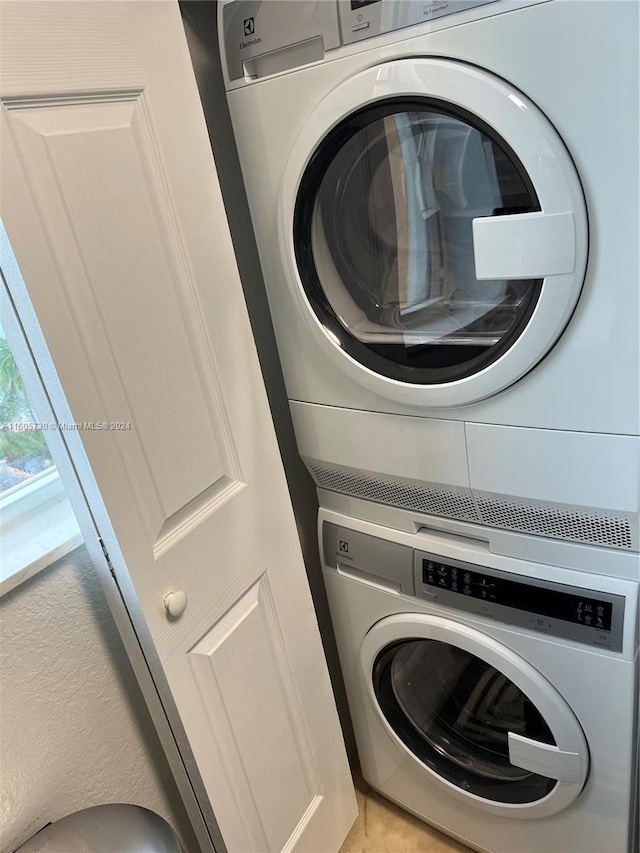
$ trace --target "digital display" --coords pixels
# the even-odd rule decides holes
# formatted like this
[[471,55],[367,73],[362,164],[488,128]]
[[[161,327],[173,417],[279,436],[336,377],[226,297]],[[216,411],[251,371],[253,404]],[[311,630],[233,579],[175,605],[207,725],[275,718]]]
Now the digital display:
[[351,0],[351,10],[354,11],[363,7],[377,2],[381,2],[381,0]]
[[429,586],[445,589],[459,594],[551,618],[610,632],[612,624],[613,607],[612,603],[578,594],[544,588],[506,579],[423,558],[422,567],[423,582]]

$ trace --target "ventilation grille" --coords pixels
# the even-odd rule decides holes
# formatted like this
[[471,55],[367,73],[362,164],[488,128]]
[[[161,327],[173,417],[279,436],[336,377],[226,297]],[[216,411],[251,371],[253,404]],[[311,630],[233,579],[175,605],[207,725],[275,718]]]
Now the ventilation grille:
[[563,508],[557,505],[513,500],[503,500],[478,496],[477,503],[482,522],[487,525],[550,537],[612,547],[632,549],[632,533],[629,519],[623,516],[605,515]]
[[576,542],[632,550],[634,546],[634,538],[630,519],[624,515],[598,513],[575,507],[498,496],[485,493],[475,493],[476,501],[471,492],[456,491],[414,481],[389,478],[370,472],[328,465],[307,458],[307,463],[319,487],[397,507],[455,519],[470,521],[501,529]]
[[309,461],[310,467],[319,485],[324,488],[402,508],[453,518],[475,521],[479,520],[471,495],[403,481],[386,478],[342,468],[328,467]]

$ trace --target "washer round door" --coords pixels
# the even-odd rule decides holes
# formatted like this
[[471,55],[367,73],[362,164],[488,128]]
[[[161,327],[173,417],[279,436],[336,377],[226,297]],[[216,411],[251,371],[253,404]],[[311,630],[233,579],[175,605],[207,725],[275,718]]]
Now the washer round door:
[[324,350],[355,380],[391,399],[431,406],[459,405],[486,398],[518,380],[541,360],[563,332],[578,299],[586,268],[587,222],[582,189],[570,157],[552,125],[524,95],[497,77],[461,63],[435,59],[405,59],[370,68],[340,85],[321,102],[293,147],[284,173],[280,210],[281,247],[290,284],[304,314]]
[[390,736],[434,781],[468,803],[495,814],[526,818],[552,815],[569,805],[581,792],[589,770],[588,746],[576,717],[556,689],[526,661],[496,641],[471,628],[443,618],[419,614],[401,614],[381,620],[367,633],[361,648],[361,661],[371,700],[380,719]]

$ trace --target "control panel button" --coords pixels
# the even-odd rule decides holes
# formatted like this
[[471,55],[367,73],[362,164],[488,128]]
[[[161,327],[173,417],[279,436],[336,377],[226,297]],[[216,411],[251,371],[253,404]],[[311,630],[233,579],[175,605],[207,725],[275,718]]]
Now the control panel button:
[[539,632],[612,649],[621,649],[621,615],[624,605],[623,597],[575,587],[539,579],[519,577],[515,574],[460,562],[456,565],[442,561],[438,556],[418,552],[420,562],[416,561],[415,570],[421,569],[421,574],[416,577],[416,588],[424,590],[423,595],[430,598],[437,593],[439,604],[530,629]]
[[370,27],[370,22],[366,21],[365,21],[352,26],[352,31],[354,32],[366,29]]

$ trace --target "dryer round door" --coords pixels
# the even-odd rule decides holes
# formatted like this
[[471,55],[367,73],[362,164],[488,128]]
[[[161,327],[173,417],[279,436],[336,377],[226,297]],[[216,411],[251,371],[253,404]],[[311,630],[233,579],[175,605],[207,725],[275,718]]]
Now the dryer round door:
[[577,718],[556,689],[531,665],[508,648],[476,630],[444,618],[418,614],[400,614],[382,619],[367,634],[360,649],[363,673],[376,714],[393,740],[440,786],[479,809],[514,818],[531,818],[551,815],[565,808],[580,794],[588,774],[589,760],[587,743]]
[[462,63],[436,59],[404,59],[371,68],[341,84],[320,103],[292,148],[284,174],[280,202],[280,239],[287,277],[307,321],[326,353],[352,378],[389,399],[428,406],[454,406],[479,400],[501,391],[535,367],[562,334],[580,294],[587,260],[587,217],[580,183],[568,152],[548,119],[521,93],[499,78]]

